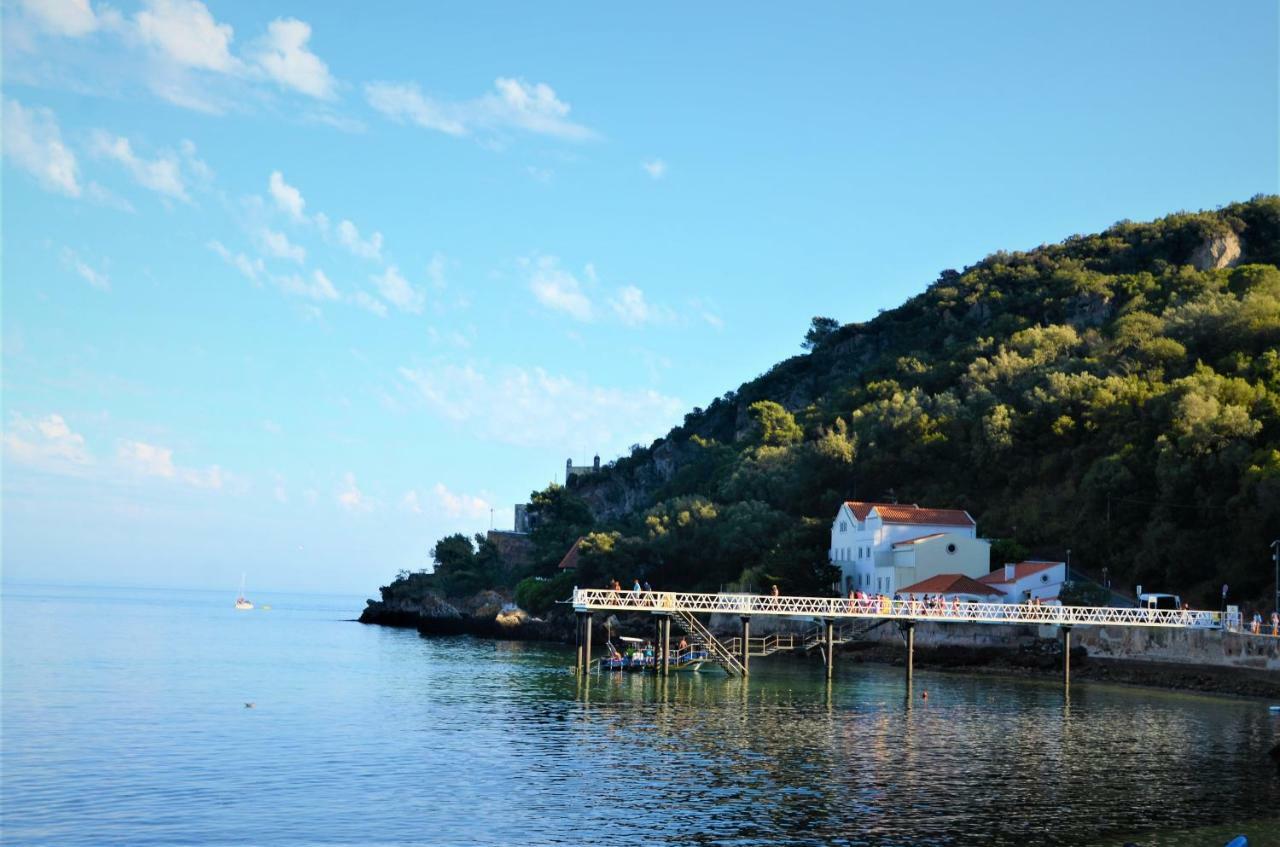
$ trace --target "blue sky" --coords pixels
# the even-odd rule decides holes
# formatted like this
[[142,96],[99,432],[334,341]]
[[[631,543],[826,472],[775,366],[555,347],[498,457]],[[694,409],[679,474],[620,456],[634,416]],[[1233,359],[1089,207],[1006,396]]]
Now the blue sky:
[[677,424],[685,414],[794,353],[812,315],[862,321],[920,291],[943,269],[1134,219],[1214,206],[1277,189],[1277,13],[1275,3],[655,4],[641,6],[343,3],[5,1],[3,5],[3,565],[5,579],[219,587],[234,591],[242,571],[260,588],[370,592],[400,569],[422,567],[437,537],[511,524],[512,505],[597,451],[607,460]]

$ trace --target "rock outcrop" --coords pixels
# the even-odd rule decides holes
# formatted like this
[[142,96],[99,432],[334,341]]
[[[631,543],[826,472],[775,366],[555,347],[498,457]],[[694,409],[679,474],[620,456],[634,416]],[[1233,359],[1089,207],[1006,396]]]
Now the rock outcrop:
[[565,641],[572,637],[571,624],[565,621],[534,618],[514,605],[508,598],[496,591],[482,591],[468,598],[444,598],[433,592],[420,592],[410,596],[398,596],[384,589],[382,600],[369,600],[359,619],[361,623],[416,629],[423,635],[472,635],[482,637],[526,640]]
[[1213,270],[1236,266],[1240,260],[1243,251],[1239,237],[1229,229],[1225,233],[1209,237],[1191,253],[1190,262],[1198,271]]

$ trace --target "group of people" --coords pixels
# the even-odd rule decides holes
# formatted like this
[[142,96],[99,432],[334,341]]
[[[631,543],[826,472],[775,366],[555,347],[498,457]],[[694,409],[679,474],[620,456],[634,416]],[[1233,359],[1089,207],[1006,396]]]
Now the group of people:
[[[1252,634],[1258,635],[1263,634],[1264,626],[1264,620],[1261,612],[1255,611],[1251,620],[1249,630]],[[1272,611],[1270,615],[1270,630],[1269,634],[1273,637],[1280,637],[1280,611]]]

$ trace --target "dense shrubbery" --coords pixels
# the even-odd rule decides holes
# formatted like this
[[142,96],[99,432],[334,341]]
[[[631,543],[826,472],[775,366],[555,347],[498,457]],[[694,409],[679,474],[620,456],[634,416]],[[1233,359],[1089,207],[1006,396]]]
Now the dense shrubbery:
[[[817,319],[803,342],[808,350],[691,414],[665,438],[611,464],[600,476],[535,494],[537,561],[529,574],[548,576],[575,537],[586,536],[577,580],[583,585],[646,577],[657,587],[763,587],[775,581],[787,591],[818,590],[832,582],[826,559],[829,524],[840,499],[885,497],[970,510],[1002,555],[1066,556],[1087,572],[1108,568],[1116,587],[1138,584],[1208,602],[1225,580],[1237,596],[1261,596],[1270,582],[1268,543],[1280,533],[1280,213],[1280,198],[1261,197],[1214,212],[1176,215],[1148,224],[1120,223],[1105,232],[1022,253],[998,253],[961,272],[945,271],[926,291],[867,323],[841,326]],[[1210,239],[1238,235],[1244,250],[1236,267],[1196,270],[1191,259]],[[608,490],[630,490],[641,503],[610,522],[593,521],[581,498],[608,498]],[[676,469],[662,485],[651,485],[660,448]]]

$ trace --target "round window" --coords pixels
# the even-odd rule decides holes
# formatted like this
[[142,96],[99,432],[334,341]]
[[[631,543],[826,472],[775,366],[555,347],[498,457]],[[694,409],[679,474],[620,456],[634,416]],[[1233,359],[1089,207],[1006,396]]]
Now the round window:
[[1046,583],[1049,581],[1049,577],[1047,573],[1041,575],[1040,580],[1042,583]]
[[957,546],[953,543],[949,543],[946,548],[948,554],[953,554],[957,551]]

